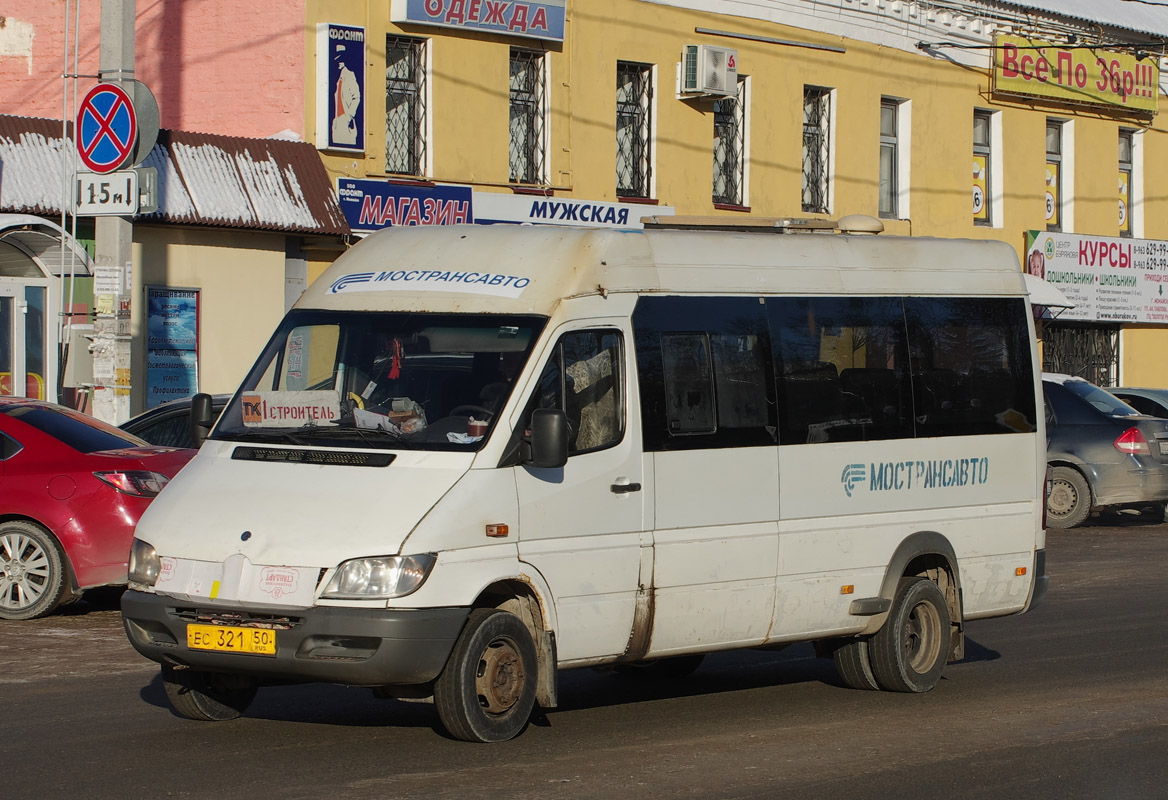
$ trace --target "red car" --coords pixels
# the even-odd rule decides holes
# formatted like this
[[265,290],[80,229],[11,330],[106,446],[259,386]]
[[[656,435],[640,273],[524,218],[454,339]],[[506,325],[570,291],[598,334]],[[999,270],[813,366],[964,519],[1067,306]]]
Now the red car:
[[135,524],[153,497],[196,454],[196,450],[154,447],[126,432],[74,410],[44,401],[0,396],[0,619],[29,619],[46,615],[62,604],[78,599],[86,588],[126,583],[128,557]]

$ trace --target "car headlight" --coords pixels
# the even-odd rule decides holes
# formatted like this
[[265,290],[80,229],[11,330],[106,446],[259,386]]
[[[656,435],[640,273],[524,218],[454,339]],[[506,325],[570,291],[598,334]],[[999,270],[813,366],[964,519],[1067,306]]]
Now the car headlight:
[[130,553],[128,568],[128,582],[150,586],[154,586],[158,579],[161,567],[161,561],[152,545],[144,541],[135,538],[132,543]]
[[352,559],[341,564],[321,595],[326,599],[372,599],[401,597],[415,591],[426,579],[436,560],[434,553],[409,556],[389,556]]

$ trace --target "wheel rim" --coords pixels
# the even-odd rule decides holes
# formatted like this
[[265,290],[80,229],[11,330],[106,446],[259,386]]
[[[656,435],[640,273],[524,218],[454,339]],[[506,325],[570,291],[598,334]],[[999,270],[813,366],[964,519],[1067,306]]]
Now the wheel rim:
[[1052,483],[1051,490],[1048,500],[1048,514],[1057,517],[1064,517],[1070,514],[1078,502],[1078,494],[1074,486],[1067,481],[1057,480]]
[[48,553],[34,538],[21,534],[0,534],[0,607],[10,610],[23,610],[35,604],[44,594],[48,586],[51,574],[51,566]]
[[919,674],[927,673],[936,663],[940,653],[941,637],[941,621],[936,609],[931,603],[922,602],[917,604],[909,615],[905,629],[903,644],[909,666]]
[[526,678],[521,655],[513,642],[506,638],[497,638],[489,643],[480,658],[476,674],[475,689],[480,706],[489,713],[501,714],[513,707],[523,694]]

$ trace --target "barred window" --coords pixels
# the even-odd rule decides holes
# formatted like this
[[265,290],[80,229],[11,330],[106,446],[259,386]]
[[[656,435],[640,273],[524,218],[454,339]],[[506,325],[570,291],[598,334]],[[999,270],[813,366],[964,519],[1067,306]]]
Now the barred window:
[[713,189],[712,198],[714,203],[745,206],[745,128],[746,92],[744,79],[739,79],[737,87],[737,95],[720,97],[714,103],[714,136]]
[[424,175],[426,171],[425,87],[425,40],[387,35],[386,48],[386,172],[413,175]]
[[544,140],[546,109],[545,53],[512,47],[510,54],[509,104],[510,112],[510,146],[509,150],[510,182],[531,184],[546,183],[546,156]]
[[831,89],[804,86],[803,118],[802,189],[802,211],[828,213],[829,207],[830,106]]
[[651,180],[652,160],[652,66],[618,61],[616,81],[616,168],[617,194],[622,197],[647,198],[652,196]]

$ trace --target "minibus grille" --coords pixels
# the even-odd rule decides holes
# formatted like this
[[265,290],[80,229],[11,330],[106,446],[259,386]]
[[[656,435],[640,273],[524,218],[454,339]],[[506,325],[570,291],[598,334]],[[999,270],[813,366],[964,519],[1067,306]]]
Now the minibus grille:
[[373,453],[354,451],[310,450],[253,447],[241,445],[233,450],[231,459],[240,460],[307,464],[370,467],[386,467],[397,457],[391,453]]
[[174,616],[187,622],[260,628],[275,630],[290,630],[303,623],[303,618],[290,616],[254,613],[243,611],[230,611],[177,607],[173,611]]

